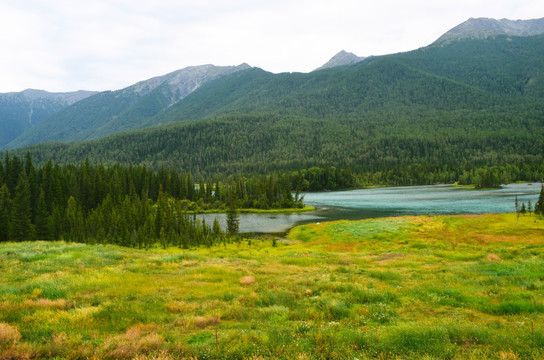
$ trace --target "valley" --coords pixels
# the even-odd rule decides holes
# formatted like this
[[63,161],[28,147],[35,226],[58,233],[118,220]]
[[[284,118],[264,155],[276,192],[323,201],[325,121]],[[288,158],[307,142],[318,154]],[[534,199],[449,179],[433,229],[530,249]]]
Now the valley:
[[0,296],[0,359],[131,359],[135,360],[218,359],[538,359],[544,358],[544,114],[544,19],[519,20],[472,18],[445,33],[432,44],[407,52],[376,56],[361,56],[342,50],[322,66],[307,73],[273,73],[245,63],[234,66],[199,65],[186,67],[115,90],[54,93],[36,90],[0,94]]

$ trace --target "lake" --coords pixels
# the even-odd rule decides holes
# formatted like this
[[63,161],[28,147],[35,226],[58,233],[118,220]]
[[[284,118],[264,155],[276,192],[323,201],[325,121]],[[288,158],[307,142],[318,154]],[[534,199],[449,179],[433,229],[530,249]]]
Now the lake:
[[[501,213],[515,211],[515,199],[517,195],[519,203],[531,201],[533,206],[537,202],[541,187],[540,183],[526,184],[509,184],[499,189],[485,190],[476,190],[442,185],[380,188],[310,193],[305,194],[304,203],[316,207],[316,211],[311,212],[287,214],[240,214],[240,233],[275,233],[284,232],[296,225],[313,222],[333,221],[343,219],[355,220],[369,218],[410,215],[463,214]],[[226,226],[226,214],[207,214],[203,216],[210,225],[217,217],[222,225]]]

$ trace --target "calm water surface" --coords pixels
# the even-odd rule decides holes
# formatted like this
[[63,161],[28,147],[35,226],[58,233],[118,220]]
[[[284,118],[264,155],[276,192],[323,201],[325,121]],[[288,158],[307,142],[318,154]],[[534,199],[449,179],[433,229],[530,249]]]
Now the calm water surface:
[[[353,220],[380,217],[429,214],[471,214],[515,212],[514,204],[516,195],[520,203],[531,201],[533,205],[537,202],[541,187],[541,183],[525,184],[509,184],[500,189],[486,190],[477,190],[458,188],[445,185],[380,188],[345,191],[310,193],[305,194],[304,202],[309,205],[315,206],[317,210],[312,212],[289,214],[240,214],[240,231],[246,233],[263,233],[284,232],[296,225],[307,223],[347,219]],[[202,216],[211,224],[217,217],[224,227],[226,223],[226,214],[209,214]]]

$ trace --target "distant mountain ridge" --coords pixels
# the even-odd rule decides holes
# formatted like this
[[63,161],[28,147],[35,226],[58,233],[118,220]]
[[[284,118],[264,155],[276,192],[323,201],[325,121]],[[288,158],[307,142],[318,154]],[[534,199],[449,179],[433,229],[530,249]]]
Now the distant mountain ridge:
[[21,92],[0,93],[0,147],[11,141],[28,129],[36,125],[46,118],[66,107],[97,93],[98,92],[79,90],[81,91],[56,93],[33,89],[27,89]]
[[544,34],[544,18],[527,20],[516,20],[502,19],[498,20],[489,18],[470,18],[470,19],[456,26],[444,34],[433,43],[436,44],[468,38],[483,38],[491,36],[505,35],[512,36],[531,36]]
[[50,141],[74,141],[92,139],[118,132],[137,129],[147,126],[147,120],[182,99],[202,85],[225,75],[251,68],[247,63],[236,66],[218,66],[210,65],[192,66],[163,75],[139,82],[121,90],[103,92],[87,98],[59,111],[42,123],[36,125],[14,140],[7,144],[6,148],[10,149],[35,143]]
[[366,57],[360,57],[350,52],[346,52],[345,50],[341,50],[340,52],[335,55],[326,63],[320,67],[312,71],[316,71],[333,67],[339,66],[350,65],[364,60]]

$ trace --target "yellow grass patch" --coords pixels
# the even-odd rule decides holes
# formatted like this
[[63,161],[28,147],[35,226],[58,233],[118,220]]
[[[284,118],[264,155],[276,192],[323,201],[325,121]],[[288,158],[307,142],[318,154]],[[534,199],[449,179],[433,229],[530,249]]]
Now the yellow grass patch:
[[193,319],[193,323],[196,327],[201,328],[209,327],[210,326],[214,326],[218,325],[221,321],[220,317],[212,315],[206,315],[204,316],[197,316]]
[[351,253],[356,251],[359,244],[356,242],[337,242],[333,243],[328,243],[323,245],[323,249],[333,252],[347,252]]
[[164,340],[162,336],[156,333],[158,327],[153,324],[138,324],[128,329],[124,334],[108,339],[104,344],[107,356],[118,359],[130,359],[139,354],[144,354],[155,350],[159,350],[164,344]]
[[194,267],[198,265],[198,260],[185,260],[180,264],[184,267]]
[[70,303],[64,299],[57,299],[53,300],[41,298],[37,299],[28,299],[24,301],[24,305],[28,307],[35,308],[46,308],[61,309],[65,309],[69,307]]
[[[166,351],[162,350],[164,351],[161,351],[157,354],[149,355],[139,354],[132,358],[132,360],[175,360],[176,358],[171,355]],[[188,360],[196,360],[196,358],[185,358]]]
[[177,301],[179,302],[172,302],[167,305],[167,309],[172,313],[177,313],[188,312],[196,310],[198,306],[196,304],[192,303],[188,303],[181,301]]

